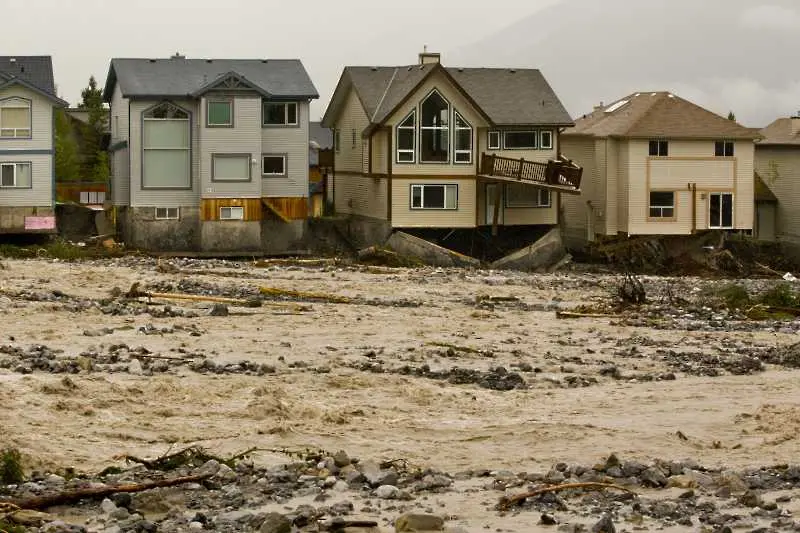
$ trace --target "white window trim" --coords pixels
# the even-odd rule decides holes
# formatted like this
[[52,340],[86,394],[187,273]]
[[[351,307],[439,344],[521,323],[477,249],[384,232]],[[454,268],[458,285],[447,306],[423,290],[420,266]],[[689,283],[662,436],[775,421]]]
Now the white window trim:
[[[487,146],[489,150],[500,150],[501,146],[501,132],[496,130],[492,130],[487,132]],[[492,144],[492,135],[496,136],[496,143]]]
[[[287,154],[262,154],[262,176],[287,176]],[[278,158],[282,159],[282,165],[283,171],[280,173],[267,173],[265,170],[265,158]]]
[[[449,101],[437,90],[433,89],[426,97],[422,99],[419,105],[420,110],[419,117],[419,140],[416,144],[419,148],[419,162],[431,164],[449,164],[451,160],[452,150],[451,151],[453,135],[451,135],[451,114],[452,106]],[[423,151],[422,146],[422,131],[444,132],[445,130],[448,133],[447,156],[444,161],[427,161],[422,158]],[[423,123],[423,118],[422,108],[425,102],[435,94],[437,94],[447,105],[447,110],[448,124],[445,126],[425,126]]]
[[[220,207],[219,220],[244,220],[244,208],[240,206],[225,206]],[[223,215],[226,211],[227,209],[228,216]],[[238,216],[234,216],[234,213],[238,213]]]
[[[395,139],[396,152],[395,157],[396,164],[412,164],[416,162],[416,148],[417,144],[416,127],[416,109],[414,109],[402,120],[401,120],[396,128]],[[403,149],[399,148],[399,134],[400,130],[410,130],[412,133],[412,149]],[[410,154],[411,158],[410,160],[400,160],[400,154]],[[413,118],[413,124],[410,126],[402,126],[409,118]]]
[[[456,110],[454,110],[453,129],[453,160],[454,164],[472,164],[472,157],[474,145],[474,140],[473,129],[470,123]],[[457,149],[458,137],[460,131],[469,131],[470,145],[469,150],[461,150]],[[467,154],[467,160],[459,161],[459,155],[463,155]],[[459,126],[458,122],[460,120],[467,126]]]
[[[552,150],[554,145],[554,135],[552,130],[541,130],[539,133],[539,142],[538,142],[540,150]],[[549,143],[545,146],[544,139],[546,134],[549,134]]]
[[[648,194],[648,219],[663,219],[667,220],[675,218],[676,202],[676,195],[675,191],[650,190]],[[671,205],[653,205],[651,202],[651,193],[672,193],[672,200]],[[664,210],[672,210],[672,214],[668,216],[664,214]],[[659,215],[653,215],[653,210],[659,210]]]
[[[155,220],[180,220],[180,207],[156,207],[154,216]],[[159,214],[159,210],[161,210],[161,215]]]
[[[4,128],[2,124],[2,113],[0,113],[0,140],[5,139],[31,139],[33,127],[32,112],[32,102],[26,99],[17,97],[10,97],[0,101],[0,108],[26,109],[28,112],[28,128]],[[5,135],[6,132],[12,132],[12,135]],[[23,135],[19,133],[27,132]]]
[[[296,102],[280,102],[265,100],[262,103],[262,126],[268,127],[297,126],[299,123],[299,107]],[[281,123],[267,123],[267,114],[265,111],[266,105],[282,105],[284,110],[284,121]],[[289,106],[294,106],[295,110],[294,117],[294,122],[289,122],[289,111],[288,113]]]
[[[650,139],[648,142],[648,157],[669,157],[669,141],[665,139]],[[656,150],[657,154],[650,154],[650,144],[654,142],[658,143]],[[662,155],[661,152],[662,143],[665,143],[666,153]]]
[[[735,142],[730,140],[717,140],[714,145],[714,149],[715,157],[735,157]],[[718,143],[722,143],[723,147],[723,155],[716,155],[716,148]],[[731,156],[725,155],[726,150],[725,149],[727,145],[731,145]]]
[[[736,218],[736,210],[735,197],[732,192],[716,192],[712,193],[708,193],[708,229],[731,229],[735,228]],[[717,226],[711,226],[711,198],[714,196],[720,196],[720,225],[722,222],[722,197],[727,195],[731,197],[731,226],[725,226],[721,225]]]
[[[458,209],[458,184],[442,183],[438,183],[434,184],[412,184],[410,190],[409,205],[411,210],[445,210],[452,211]],[[425,207],[424,202],[425,197],[424,190],[427,187],[444,187],[444,192],[443,196],[444,200],[443,207]],[[414,189],[421,189],[421,197],[423,205],[419,207],[414,207],[413,205]],[[455,188],[455,207],[446,207],[448,203],[448,188]]]
[[[510,209],[521,208],[548,208],[552,207],[552,195],[549,190],[541,188],[536,188],[538,192],[536,201],[534,202],[520,201],[515,199],[513,195],[509,193],[508,183],[504,191],[505,203],[505,207]],[[543,203],[542,199],[546,194],[547,201]]]
[[[232,99],[217,98],[215,99],[211,98],[206,101],[206,126],[211,128],[216,127],[234,127],[234,103]],[[230,120],[226,123],[211,123],[209,109],[212,104],[227,104],[230,110]]]
[[[14,172],[13,177],[14,181],[14,185],[2,185],[2,181],[0,181],[0,188],[7,189],[30,189],[33,187],[32,162],[17,162],[5,161],[0,164],[0,176],[2,173],[2,167],[12,166]],[[29,171],[31,178],[31,184],[26,186],[19,185],[17,176],[18,172],[18,167],[25,165],[29,167]]]
[[[503,150],[534,150],[539,149],[538,145],[539,135],[537,130],[509,130],[503,132]],[[534,140],[534,146],[514,147],[509,147],[507,142],[507,138],[508,134],[512,134],[515,133],[529,133],[533,134]]]

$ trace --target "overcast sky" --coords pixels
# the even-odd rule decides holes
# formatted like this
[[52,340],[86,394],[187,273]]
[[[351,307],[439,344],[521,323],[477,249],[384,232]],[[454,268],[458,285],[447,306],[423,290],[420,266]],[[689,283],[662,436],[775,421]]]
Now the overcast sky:
[[497,0],[493,2],[466,0],[305,0],[2,0],[1,54],[53,55],[58,93],[74,106],[91,73],[103,84],[111,57],[168,57],[177,51],[191,58],[301,58],[321,96],[312,106],[312,119],[318,119],[324,111],[344,65],[388,65],[413,63],[424,45],[442,54],[444,63],[451,66],[500,66],[541,68],[573,117],[589,112],[595,103],[610,101],[636,91],[671,90],[722,115],[733,109],[742,124],[763,127],[775,118],[800,111],[800,69],[794,68],[800,25],[800,0]]

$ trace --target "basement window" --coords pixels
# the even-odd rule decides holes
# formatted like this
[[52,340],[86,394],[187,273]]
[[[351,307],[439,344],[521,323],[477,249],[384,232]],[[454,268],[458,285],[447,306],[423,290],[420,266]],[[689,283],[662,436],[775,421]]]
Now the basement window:
[[155,210],[155,220],[179,220],[179,207],[157,207]]
[[662,218],[664,219],[673,218],[675,214],[675,195],[674,191],[651,191],[649,197],[649,218]]
[[220,207],[220,220],[244,220],[244,212],[243,207],[234,207]]
[[453,210],[457,209],[457,198],[458,186],[455,184],[445,184],[429,185],[415,184],[411,186],[411,209],[444,209]]

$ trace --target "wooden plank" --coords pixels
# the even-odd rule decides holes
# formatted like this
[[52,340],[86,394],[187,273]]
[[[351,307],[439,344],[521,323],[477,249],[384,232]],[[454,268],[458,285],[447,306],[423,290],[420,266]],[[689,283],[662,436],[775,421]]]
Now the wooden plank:
[[302,220],[307,218],[308,214],[308,198],[304,197],[262,197],[263,203],[268,209],[285,222],[296,220]]
[[517,183],[529,185],[548,190],[557,191],[568,194],[580,195],[582,190],[571,187],[556,185],[552,185],[536,181],[512,178],[503,176],[483,175],[478,175],[477,177],[482,180],[493,181],[499,181],[511,183]]
[[260,221],[262,218],[261,198],[203,198],[200,203],[201,221],[216,221],[220,220],[220,208],[225,207],[242,207],[244,212],[242,221]]

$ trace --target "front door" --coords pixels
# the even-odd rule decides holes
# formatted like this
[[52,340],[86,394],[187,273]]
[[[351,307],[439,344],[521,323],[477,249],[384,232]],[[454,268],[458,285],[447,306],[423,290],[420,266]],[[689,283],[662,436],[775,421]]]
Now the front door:
[[718,229],[728,229],[733,228],[733,193],[711,193],[709,196],[709,228]]
[[485,185],[485,219],[484,223],[487,225],[492,225],[494,218],[496,194],[500,193],[499,200],[498,223],[502,222],[502,190],[497,190],[502,185],[495,183],[490,183]]

